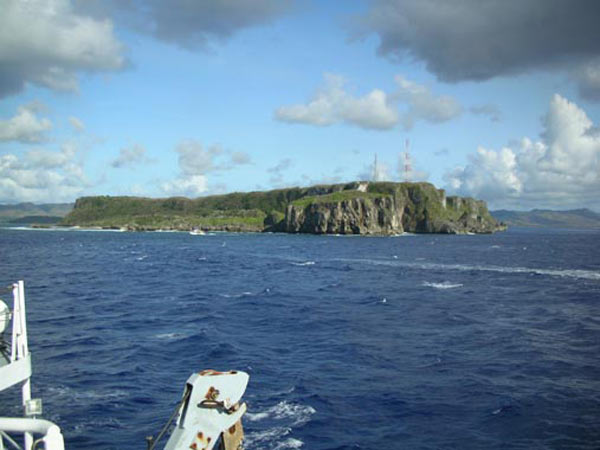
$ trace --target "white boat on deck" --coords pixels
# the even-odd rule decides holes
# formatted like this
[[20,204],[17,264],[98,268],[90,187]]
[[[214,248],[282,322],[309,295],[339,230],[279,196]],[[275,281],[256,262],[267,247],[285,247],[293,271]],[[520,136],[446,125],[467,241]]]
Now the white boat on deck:
[[[241,419],[246,410],[246,403],[240,403],[249,380],[248,374],[238,371],[219,372],[212,370],[205,370],[191,375],[186,382],[182,398],[164,427],[156,437],[151,436],[146,439],[148,450],[162,448],[166,450],[210,450],[214,448],[229,450],[236,450],[240,448],[243,437],[243,429]],[[7,291],[12,292],[13,300],[12,311],[4,301],[0,300],[0,391],[16,387],[21,388],[24,417],[0,417],[0,450],[12,448],[20,450],[65,450],[64,440],[59,426],[42,418],[42,402],[40,398],[31,398],[31,379],[32,373],[31,356],[28,345],[24,289],[23,280],[10,286]],[[171,429],[174,421],[175,425],[164,447],[157,447],[161,440]],[[10,340],[4,336],[12,321],[12,331]],[[22,435],[22,446],[18,441],[17,435]]]

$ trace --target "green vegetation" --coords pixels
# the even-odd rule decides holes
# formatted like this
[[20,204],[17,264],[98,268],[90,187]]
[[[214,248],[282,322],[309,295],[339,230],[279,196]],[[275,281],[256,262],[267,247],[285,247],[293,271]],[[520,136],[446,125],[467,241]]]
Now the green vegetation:
[[[456,197],[445,197],[445,192],[428,183],[378,183],[354,182],[345,184],[321,185],[304,188],[281,189],[263,192],[236,193],[191,199],[180,197],[158,199],[131,197],[111,197],[107,196],[85,197],[78,199],[72,212],[63,219],[60,225],[145,230],[167,229],[186,230],[197,228],[209,230],[250,231],[286,231],[300,229],[302,225],[289,223],[286,214],[289,205],[295,209],[306,210],[311,204],[327,209],[330,204],[341,204],[343,209],[354,218],[341,220],[352,220],[352,225],[344,224],[342,228],[356,230],[359,222],[363,223],[361,231],[368,233],[371,226],[380,231],[381,223],[395,215],[403,223],[395,222],[398,229],[420,232],[459,231],[465,229],[483,230],[494,226],[495,222],[488,213],[485,203]],[[364,209],[356,204],[355,200],[369,200],[369,205],[379,210],[379,214],[362,216]],[[295,214],[293,220],[321,220],[310,217],[312,213],[304,211],[307,214]],[[376,202],[384,198],[387,202]]]
[[294,201],[291,203],[295,206],[303,208],[311,204],[330,203],[338,203],[351,200],[358,198],[365,198],[374,199],[386,197],[390,196],[387,194],[376,193],[370,192],[352,191],[343,191],[335,192],[330,194],[314,196],[308,196]]

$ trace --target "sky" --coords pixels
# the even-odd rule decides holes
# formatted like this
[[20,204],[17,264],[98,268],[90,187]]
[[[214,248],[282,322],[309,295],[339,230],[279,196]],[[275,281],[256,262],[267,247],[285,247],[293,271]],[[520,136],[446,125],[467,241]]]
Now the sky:
[[427,181],[451,194],[485,199],[491,209],[557,209],[590,208],[600,213],[600,10],[597,0],[343,0],[0,0],[0,203],[59,203],[90,195],[181,196],[190,197],[360,180]]

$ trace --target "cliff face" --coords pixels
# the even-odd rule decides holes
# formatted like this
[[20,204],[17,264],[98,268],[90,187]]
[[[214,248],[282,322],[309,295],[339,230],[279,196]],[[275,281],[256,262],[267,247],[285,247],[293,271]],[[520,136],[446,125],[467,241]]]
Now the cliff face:
[[335,193],[297,200],[288,205],[285,217],[280,227],[280,231],[295,233],[336,234],[393,234],[405,232],[458,234],[463,233],[489,233],[506,229],[490,215],[484,202],[468,198],[446,197],[443,190],[439,190],[429,183],[372,183],[367,186],[365,195],[358,191],[344,191],[345,197]]
[[263,192],[237,193],[193,199],[181,198],[154,199],[131,197],[87,197],[78,199],[72,212],[65,217],[62,224],[91,227],[118,228],[141,231],[161,229],[184,230],[194,229],[232,231],[274,231],[294,233],[333,234],[374,234],[387,235],[405,232],[426,233],[488,233],[504,229],[490,215],[484,202],[468,198],[449,197],[429,183],[380,183],[354,182],[354,183],[283,189]]
[[360,197],[336,202],[316,202],[303,207],[292,204],[288,205],[282,227],[284,232],[297,233],[330,234],[393,234],[402,232],[401,211],[397,211],[393,199],[389,197],[371,198]]

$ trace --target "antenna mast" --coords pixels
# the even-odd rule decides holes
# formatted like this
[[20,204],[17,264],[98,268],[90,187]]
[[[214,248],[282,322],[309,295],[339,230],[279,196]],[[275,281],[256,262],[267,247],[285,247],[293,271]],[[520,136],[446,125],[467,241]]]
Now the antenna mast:
[[409,151],[409,143],[410,145],[409,139],[406,139],[405,142],[404,163],[404,180],[405,182],[409,182],[412,171],[411,162]]
[[378,182],[378,166],[377,155],[375,152],[374,160],[372,177],[372,181],[376,182],[377,180]]

